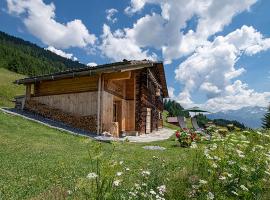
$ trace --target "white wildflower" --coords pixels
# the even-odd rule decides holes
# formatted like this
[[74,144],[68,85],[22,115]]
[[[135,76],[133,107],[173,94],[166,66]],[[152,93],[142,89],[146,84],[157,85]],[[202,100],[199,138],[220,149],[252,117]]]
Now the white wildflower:
[[222,160],[217,156],[212,157],[216,160],[220,160],[218,161]]
[[129,192],[130,195],[136,197],[137,195],[133,192]]
[[247,172],[249,170],[245,167],[247,166],[240,166],[240,169]]
[[215,143],[211,145],[213,146],[210,147],[211,150],[213,150],[217,149],[217,144]]
[[214,195],[213,193],[209,192],[207,195],[207,199],[209,200],[213,200],[215,196]]
[[227,178],[225,176],[221,176],[220,175],[219,180],[225,180]]
[[241,184],[240,188],[245,191],[249,191],[249,190],[246,186],[242,185]]
[[117,172],[116,175],[118,176],[120,176],[124,173],[120,172]]
[[255,132],[259,135],[261,135],[263,134],[259,131]]
[[150,171],[142,171],[142,175],[144,176],[147,175],[145,176],[150,175]]
[[119,164],[122,165],[123,163],[123,161],[120,161]]
[[232,165],[236,163],[236,162],[232,160],[231,160],[227,162],[229,163],[227,164]]
[[269,171],[265,171],[266,174],[269,175],[270,175],[270,172]]
[[116,180],[114,181],[113,182],[113,186],[117,186],[116,187],[120,185],[120,180]]
[[232,193],[233,194],[237,196],[238,196],[238,193],[234,191],[231,191]]
[[197,144],[194,142],[192,142],[190,148],[198,148]]
[[150,194],[155,195],[156,195],[156,193],[152,188],[150,191]]
[[72,193],[72,191],[71,190],[67,190],[68,195],[71,195]]
[[217,168],[218,167],[216,163],[213,163],[212,166],[213,168]]
[[89,173],[87,176],[88,179],[94,179],[98,177],[99,176],[95,173]]
[[158,190],[161,195],[163,195],[166,191],[166,186],[164,185],[160,185],[162,186],[157,187]]
[[130,170],[128,167],[124,169],[127,171],[131,171]]
[[200,179],[199,182],[201,184],[207,184],[208,182],[204,180]]

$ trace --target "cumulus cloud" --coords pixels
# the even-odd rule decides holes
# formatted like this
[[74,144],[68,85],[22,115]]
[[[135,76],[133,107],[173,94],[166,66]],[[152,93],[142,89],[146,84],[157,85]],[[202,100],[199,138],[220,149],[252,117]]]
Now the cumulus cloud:
[[[258,0],[241,0],[237,1],[231,0],[222,1],[210,0],[199,1],[181,0],[168,0],[164,1],[160,0],[131,0],[130,6],[125,9],[125,12],[129,14],[133,14],[140,11],[148,4],[156,4],[160,6],[161,10],[161,14],[155,13],[146,15],[138,20],[133,26],[133,28],[127,28],[125,37],[134,40],[136,45],[140,48],[145,47],[153,47],[159,50],[162,50],[163,56],[165,63],[169,63],[173,60],[192,53],[198,46],[204,45],[208,38],[213,35],[222,30],[225,26],[229,24],[234,16],[246,10],[249,10],[251,5],[252,5]],[[198,23],[194,30],[189,30],[183,31],[186,27],[187,23],[194,17],[198,18]],[[142,34],[146,32],[151,34]]]
[[45,49],[50,51],[56,54],[65,58],[71,59],[75,61],[79,60],[71,53],[67,53],[61,50],[54,48],[56,47],[50,46],[46,48]]
[[117,9],[113,8],[109,9],[108,9],[105,11],[107,15],[106,18],[109,22],[116,23],[118,19],[115,17],[114,18],[115,14],[119,11]]
[[19,1],[15,0],[7,0],[8,12],[16,15],[21,18],[29,32],[41,40],[45,44],[59,48],[79,47],[83,47],[94,44],[96,39],[95,34],[90,34],[88,30],[81,20],[77,19],[71,21],[64,24],[60,23],[55,20],[55,5],[52,3],[46,4],[41,0],[23,0]]
[[92,65],[92,67],[97,66],[97,63],[93,62],[89,62],[91,63],[86,63],[88,64],[86,65],[91,67]]
[[124,32],[120,30],[116,30],[115,32],[111,32],[110,28],[106,23],[103,27],[103,35],[101,36],[102,40],[102,44],[100,45],[100,49],[104,55],[116,61],[117,61],[125,59],[131,60],[136,59],[143,59],[156,60],[156,57],[157,58],[155,54],[149,54],[149,52],[145,50],[145,51],[138,47],[133,40],[124,36],[125,34]]
[[208,99],[204,106],[212,110],[217,109],[228,108],[233,109],[253,104],[266,105],[269,100],[270,93],[258,93],[251,89],[249,89],[247,84],[243,83],[239,80],[232,80],[240,76],[246,70],[242,67],[237,67],[236,64],[241,55],[252,55],[259,52],[264,51],[270,48],[269,42],[269,38],[264,38],[262,34],[256,30],[251,26],[249,27],[244,25],[241,28],[234,31],[225,36],[217,36],[212,42],[208,42],[204,45],[196,49],[194,53],[183,62],[179,66],[175,71],[175,78],[183,84],[184,84],[184,90],[178,95],[177,99],[185,105],[194,104],[191,98],[191,94],[198,91],[202,91]]

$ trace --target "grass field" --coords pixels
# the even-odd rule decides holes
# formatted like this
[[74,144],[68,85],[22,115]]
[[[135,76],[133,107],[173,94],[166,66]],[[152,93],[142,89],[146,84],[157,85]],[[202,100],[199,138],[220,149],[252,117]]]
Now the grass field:
[[25,76],[17,74],[13,72],[11,72],[3,68],[0,68],[0,107],[6,106],[4,107],[11,107],[15,105],[11,102],[14,97],[15,96],[24,94],[24,88],[23,86],[19,86],[12,83],[14,81],[17,79],[23,78]]
[[[23,119],[5,114],[0,112],[0,170],[0,200],[2,195],[3,199],[13,199],[36,198],[51,192],[56,189],[62,188],[66,191],[73,188],[81,177],[85,177],[91,170],[89,152],[92,151],[91,146],[92,144],[90,140],[86,138],[69,135]],[[154,156],[170,161],[170,170],[191,168],[193,162],[188,158],[194,150],[190,149],[174,148],[175,141],[169,140],[164,142],[156,142],[148,145],[161,145],[169,149],[165,151],[149,151],[142,148],[143,144],[121,143],[117,145],[115,152],[119,161],[122,160],[133,170],[138,170],[141,168],[146,168]],[[103,143],[104,152],[111,152],[112,145],[107,143]],[[130,181],[132,182],[137,177],[130,176]]]

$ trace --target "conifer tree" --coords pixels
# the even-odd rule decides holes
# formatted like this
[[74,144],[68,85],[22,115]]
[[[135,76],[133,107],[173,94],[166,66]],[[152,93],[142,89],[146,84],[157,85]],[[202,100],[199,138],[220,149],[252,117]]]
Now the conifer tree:
[[266,129],[269,129],[270,127],[270,105],[269,105],[267,113],[265,114],[263,120],[262,119],[263,123],[262,121],[262,127]]

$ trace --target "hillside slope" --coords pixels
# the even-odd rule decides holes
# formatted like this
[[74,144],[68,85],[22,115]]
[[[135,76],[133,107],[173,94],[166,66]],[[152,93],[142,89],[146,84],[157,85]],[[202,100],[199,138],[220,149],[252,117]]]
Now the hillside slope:
[[12,36],[0,31],[0,68],[5,68],[18,73],[32,76],[33,75],[39,75],[64,70],[70,68],[85,67],[85,65],[78,62],[60,56],[48,50],[46,50],[34,44]]
[[0,107],[11,107],[15,105],[11,102],[15,95],[16,96],[24,94],[24,87],[13,84],[12,82],[17,79],[23,78],[24,76],[10,71],[6,69],[0,68]]

